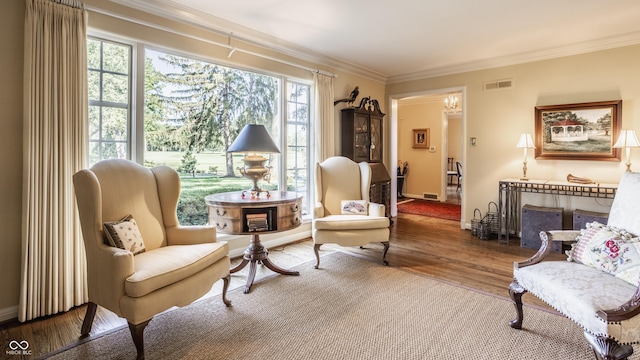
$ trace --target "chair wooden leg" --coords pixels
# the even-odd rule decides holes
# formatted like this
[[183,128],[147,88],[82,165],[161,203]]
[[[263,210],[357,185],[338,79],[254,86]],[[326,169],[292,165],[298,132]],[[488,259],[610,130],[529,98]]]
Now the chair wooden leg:
[[230,283],[230,275],[225,276],[227,277],[222,278],[223,280],[223,286],[222,299],[224,303],[227,307],[230,307],[231,305],[231,301],[228,300],[226,296],[227,295],[227,291],[229,287]]
[[386,267],[388,264],[387,260],[386,262],[386,257],[389,247],[389,243],[387,240],[386,242],[382,242],[382,243],[384,247],[383,254],[382,259],[383,257],[383,263]]
[[97,308],[98,305],[90,301],[87,305],[87,309],[83,322],[81,329],[81,338],[87,337],[91,331],[92,325],[96,314]]
[[517,314],[516,319],[510,321],[509,324],[512,328],[518,329],[522,329],[523,316],[523,312],[522,295],[527,292],[520,284],[515,281],[509,285],[509,291],[510,297],[515,307]]
[[319,248],[320,248],[322,244],[314,244],[314,251],[317,261],[316,266],[315,264],[315,269],[318,269],[319,267],[320,260],[319,253]]
[[597,360],[625,360],[633,354],[633,347],[630,345],[621,345],[616,341],[610,338],[599,336],[595,336],[585,331],[584,335],[593,351]]
[[144,360],[145,357],[144,352],[144,338],[143,334],[146,327],[151,320],[148,320],[144,322],[139,324],[133,324],[130,322],[128,322],[129,327],[132,337],[135,346],[137,351],[137,360]]

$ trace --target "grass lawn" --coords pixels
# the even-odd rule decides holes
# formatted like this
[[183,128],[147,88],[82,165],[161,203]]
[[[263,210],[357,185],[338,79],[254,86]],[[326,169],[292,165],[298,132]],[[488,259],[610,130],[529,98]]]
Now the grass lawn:
[[[224,175],[226,171],[226,154],[223,152],[205,152],[193,154],[197,160],[196,168],[198,172],[204,173],[208,173],[211,166],[218,168],[217,174]],[[157,166],[160,165],[166,165],[175,169],[176,169],[181,165],[181,161],[184,155],[184,152],[145,151],[144,157],[145,163],[149,164],[150,163]],[[243,154],[239,153],[233,155],[234,159],[234,167],[239,166],[242,162]]]
[[[180,174],[181,184],[181,194],[177,211],[179,220],[182,225],[205,225],[208,221],[208,209],[204,199],[208,195],[215,193],[246,190],[252,187],[252,181],[241,176],[231,177],[225,177],[226,162],[225,153],[221,152],[195,154],[198,174],[194,177],[190,174]],[[181,164],[184,152],[145,152],[145,165],[151,165],[155,166],[164,165],[177,169]],[[278,187],[272,181],[271,185],[261,180],[260,187],[269,190],[274,190]],[[234,154],[234,167],[242,165],[242,154]],[[217,166],[217,175],[209,172],[210,166]]]

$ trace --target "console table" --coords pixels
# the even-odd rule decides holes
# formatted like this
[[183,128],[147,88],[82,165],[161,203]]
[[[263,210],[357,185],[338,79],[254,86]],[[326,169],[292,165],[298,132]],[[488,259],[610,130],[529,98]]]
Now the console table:
[[298,271],[288,271],[277,266],[268,259],[268,252],[259,239],[259,234],[279,232],[296,228],[301,224],[301,207],[302,195],[292,192],[271,192],[269,196],[252,197],[250,193],[244,192],[226,192],[206,196],[205,200],[209,208],[209,224],[215,225],[219,232],[231,234],[251,235],[251,241],[249,246],[244,252],[243,259],[241,263],[230,270],[230,274],[239,271],[249,264],[250,269],[244,293],[249,293],[254,280],[256,269],[256,264],[260,262],[272,271],[286,275],[299,275]]
[[498,222],[498,242],[508,245],[511,231],[516,232],[519,224],[520,197],[519,193],[530,193],[585,197],[614,199],[618,184],[605,184],[601,183],[589,184],[581,184],[564,181],[538,180],[522,180],[514,178],[512,179],[504,179],[499,181]]

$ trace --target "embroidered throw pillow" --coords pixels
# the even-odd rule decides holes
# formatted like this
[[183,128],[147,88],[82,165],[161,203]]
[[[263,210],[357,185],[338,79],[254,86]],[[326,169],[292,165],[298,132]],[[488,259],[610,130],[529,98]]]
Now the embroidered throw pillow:
[[367,215],[367,201],[363,200],[341,200],[341,214],[347,214],[352,215],[350,214],[361,215]]
[[595,267],[590,254],[589,249],[597,244],[601,244],[605,241],[616,237],[616,230],[607,226],[595,221],[594,222],[586,224],[586,228],[581,230],[581,234],[578,236],[577,241],[567,253],[569,261],[573,261]]
[[135,255],[145,251],[145,246],[142,237],[135,221],[131,215],[129,215],[118,221],[110,222],[105,222],[104,225],[105,232],[109,245],[130,251]]
[[628,241],[628,245],[631,249],[624,252],[624,259],[619,260],[620,264],[616,270],[615,275],[616,277],[625,281],[635,286],[639,286],[640,270],[640,238],[636,237]]
[[581,230],[581,234],[578,238],[578,242],[573,247],[571,251],[567,252],[569,261],[579,262],[588,265],[615,276],[634,285],[638,286],[638,280],[640,273],[640,238],[634,237],[624,230],[594,222],[586,224],[586,229]]

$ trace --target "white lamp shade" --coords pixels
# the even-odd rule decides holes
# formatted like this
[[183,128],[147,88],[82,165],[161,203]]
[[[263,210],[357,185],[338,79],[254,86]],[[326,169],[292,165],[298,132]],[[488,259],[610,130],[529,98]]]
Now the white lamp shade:
[[520,138],[516,146],[516,148],[535,148],[535,147],[531,134],[527,133],[522,133],[524,134],[521,134]]
[[636,147],[640,147],[640,142],[639,142],[634,130],[622,130],[616,142],[613,146],[613,148],[621,148]]

